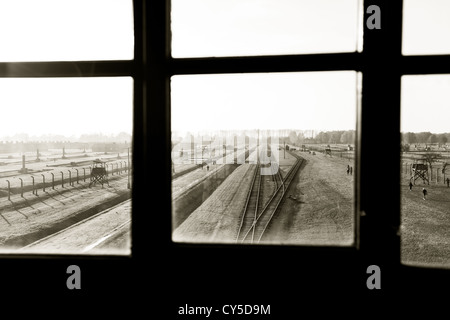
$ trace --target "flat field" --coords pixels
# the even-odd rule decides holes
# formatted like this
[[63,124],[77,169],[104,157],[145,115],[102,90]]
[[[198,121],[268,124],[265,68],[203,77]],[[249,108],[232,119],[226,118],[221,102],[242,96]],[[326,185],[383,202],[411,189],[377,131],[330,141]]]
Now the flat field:
[[[298,245],[302,244],[309,245],[340,245],[347,246],[353,243],[354,231],[354,210],[355,206],[354,187],[355,168],[353,160],[318,153],[314,154],[306,152],[293,151],[304,159],[303,163],[296,177],[292,182],[288,190],[280,212],[275,216],[265,237],[263,237],[264,242]],[[347,166],[352,167],[352,174],[347,174]]]
[[[401,246],[402,262],[407,264],[435,266],[450,266],[450,188],[442,182],[440,183],[430,182],[430,184],[423,184],[422,180],[416,180],[416,184],[410,192],[409,187],[409,175],[403,173],[401,183],[401,220],[402,224],[401,229]],[[422,188],[425,187],[428,193],[426,200],[423,200]]]

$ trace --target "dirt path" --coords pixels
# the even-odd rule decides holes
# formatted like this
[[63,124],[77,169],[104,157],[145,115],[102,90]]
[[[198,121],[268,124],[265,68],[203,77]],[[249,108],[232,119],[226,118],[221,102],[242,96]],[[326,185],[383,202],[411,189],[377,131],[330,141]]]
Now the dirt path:
[[280,211],[275,217],[267,233],[263,239],[266,242],[290,244],[329,245],[349,245],[353,244],[354,212],[354,197],[353,176],[346,173],[347,165],[353,166],[353,162],[341,158],[325,156],[321,154],[314,155],[303,152],[297,152],[305,160],[296,177],[292,182]]

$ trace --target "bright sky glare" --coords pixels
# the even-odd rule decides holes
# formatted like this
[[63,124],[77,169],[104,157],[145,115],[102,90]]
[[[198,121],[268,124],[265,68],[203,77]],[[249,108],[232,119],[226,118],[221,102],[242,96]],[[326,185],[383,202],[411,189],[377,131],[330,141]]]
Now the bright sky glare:
[[[133,0],[0,0],[0,62],[40,61],[126,60],[134,59]],[[38,136],[49,134],[72,136],[91,133],[116,134],[121,132],[132,133],[132,89],[133,80],[129,78],[6,78],[0,79],[0,107],[2,111],[0,122],[0,137],[11,136],[22,133]]]
[[134,36],[132,0],[0,0],[0,61],[14,62],[21,61],[59,61],[100,60],[129,60],[134,58]]
[[117,134],[121,132],[132,133],[133,78],[129,77],[120,77],[98,78],[0,78],[0,107],[2,111],[2,117],[0,117],[0,137],[9,136],[20,133],[38,136],[48,134],[54,134],[79,137],[80,134],[102,133],[107,134]]
[[[358,45],[358,26],[364,22],[357,18],[359,0],[172,0],[173,56],[208,56],[280,54],[355,51]],[[180,76],[172,78],[172,127],[180,129],[255,128],[355,129],[356,116],[355,72],[337,73],[300,73],[206,76]],[[132,59],[134,42],[132,0],[0,0],[0,61],[47,61]],[[31,135],[53,134],[76,135],[83,133],[107,133],[132,132],[132,78],[38,79],[17,79],[5,78],[0,80],[0,106],[3,115],[0,121],[0,137],[23,133]],[[450,76],[409,76],[403,78],[402,99],[402,130],[417,131],[450,132],[444,115],[450,98]],[[435,53],[450,53],[450,41],[444,36],[450,32],[450,21],[446,14],[450,9],[450,0],[405,0],[403,52],[407,54]],[[71,123],[60,120],[70,117]]]
[[271,73],[253,74],[195,75],[174,76],[171,81],[172,125],[172,131],[190,132],[224,130],[279,129],[318,130],[356,130],[357,75],[355,71],[340,72]]
[[362,15],[362,5],[357,6],[360,0],[208,0],[172,0],[172,56],[178,57],[223,56],[256,55],[289,54],[335,52],[355,52],[358,48],[357,40],[362,26],[362,20],[358,18],[358,10]]
[[449,17],[450,11],[450,1],[446,0],[403,0],[403,35],[402,50],[403,54],[408,55],[435,54],[449,54],[450,52],[450,21]]
[[411,76],[402,76],[401,106],[401,132],[426,132],[439,133],[450,132],[450,75],[415,75]]

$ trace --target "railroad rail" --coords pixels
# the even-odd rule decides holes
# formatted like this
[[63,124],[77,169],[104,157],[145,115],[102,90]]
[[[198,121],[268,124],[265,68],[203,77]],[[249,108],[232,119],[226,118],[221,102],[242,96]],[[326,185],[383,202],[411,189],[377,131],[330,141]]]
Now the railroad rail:
[[241,243],[259,243],[263,235],[275,214],[279,208],[289,186],[299,169],[303,161],[303,159],[294,153],[288,152],[298,160],[295,163],[290,169],[283,179],[279,171],[272,177],[275,184],[275,191],[267,202],[262,208],[258,208],[259,198],[260,192],[264,183],[261,179],[260,169],[260,165],[258,164],[252,179],[251,186],[248,193],[242,216],[241,221],[236,239],[236,242]]

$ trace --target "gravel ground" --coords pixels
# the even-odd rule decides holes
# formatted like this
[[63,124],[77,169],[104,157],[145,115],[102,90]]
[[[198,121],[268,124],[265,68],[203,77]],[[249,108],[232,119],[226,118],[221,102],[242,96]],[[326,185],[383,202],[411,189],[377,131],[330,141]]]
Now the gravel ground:
[[353,175],[347,175],[346,168],[349,163],[352,167],[354,163],[342,158],[330,157],[319,153],[315,155],[296,151],[298,155],[305,159],[296,177],[292,182],[280,211],[274,218],[267,232],[263,238],[263,242],[268,243],[300,245],[337,245],[346,246],[353,244],[354,212],[354,196]]
[[199,207],[173,232],[172,237],[173,241],[178,242],[233,242],[240,222],[240,215],[242,212],[250,185],[253,173],[256,165],[246,164],[242,164],[226,179],[204,203]]

